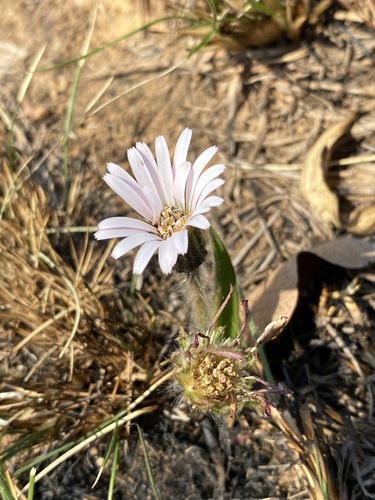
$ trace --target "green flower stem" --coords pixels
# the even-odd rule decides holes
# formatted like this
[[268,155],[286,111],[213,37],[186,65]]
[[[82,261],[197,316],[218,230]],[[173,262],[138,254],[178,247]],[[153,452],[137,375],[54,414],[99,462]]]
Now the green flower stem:
[[205,242],[199,229],[191,228],[189,231],[189,245],[187,254],[179,256],[175,269],[177,273],[184,275],[184,278],[178,280],[182,293],[192,305],[192,320],[194,327],[199,329],[202,332],[206,331],[210,322],[211,316],[211,305],[208,282],[202,264],[206,261],[207,252]]
[[186,275],[187,294],[192,306],[192,323],[199,331],[204,332],[206,331],[210,322],[211,310],[209,298],[207,292],[205,293],[204,287],[202,283],[201,273],[199,269],[196,269]]

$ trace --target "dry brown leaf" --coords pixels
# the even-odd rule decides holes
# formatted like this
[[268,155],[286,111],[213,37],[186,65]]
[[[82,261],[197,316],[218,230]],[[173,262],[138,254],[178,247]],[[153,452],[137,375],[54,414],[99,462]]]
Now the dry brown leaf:
[[259,330],[263,331],[273,318],[285,315],[291,318],[298,301],[299,291],[307,287],[317,279],[319,279],[319,273],[323,271],[325,262],[349,269],[360,269],[375,261],[375,241],[369,241],[349,236],[344,236],[333,240],[322,243],[307,251],[303,251],[287,260],[271,274],[262,287],[259,287],[249,300],[252,318]]
[[326,172],[334,147],[341,138],[348,133],[356,118],[356,115],[351,115],[350,117],[331,127],[322,134],[309,151],[304,162],[301,174],[300,185],[301,194],[308,202],[313,212],[319,216],[324,221],[332,224],[336,227],[341,227],[339,209],[339,201],[336,194],[332,192],[328,186],[326,179]]
[[309,18],[309,22],[312,26],[313,25],[317,24],[320,17],[332,4],[332,0],[321,0],[321,1],[314,5],[313,5]]
[[348,212],[340,211],[340,201],[338,195],[330,189],[327,182],[326,175],[333,152],[338,143],[350,130],[358,115],[354,114],[343,121],[331,127],[323,133],[310,150],[307,155],[301,172],[300,187],[302,195],[308,202],[312,210],[324,221],[358,236],[374,235],[375,229],[375,200],[374,205],[366,207],[357,207]]
[[363,208],[359,207],[348,214],[342,214],[342,226],[349,232],[356,235],[361,236],[371,235],[375,234],[375,205]]
[[262,334],[258,337],[256,342],[256,346],[260,345],[275,339],[283,332],[288,322],[289,318],[285,315],[281,315],[281,316],[267,325],[264,330]]

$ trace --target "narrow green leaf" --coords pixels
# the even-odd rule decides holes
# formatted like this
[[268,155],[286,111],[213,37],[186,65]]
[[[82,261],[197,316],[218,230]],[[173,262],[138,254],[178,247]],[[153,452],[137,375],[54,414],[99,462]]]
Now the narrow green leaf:
[[160,500],[159,492],[158,491],[155,482],[151,464],[148,454],[146,442],[141,428],[137,423],[133,424],[136,425],[142,445],[144,456],[147,472],[151,487],[155,500]]
[[212,22],[213,30],[217,31],[217,22],[218,6],[216,1],[214,0],[206,0],[208,4],[212,14],[213,20]]
[[240,328],[239,313],[239,298],[236,283],[236,275],[229,255],[223,243],[215,230],[211,227],[210,232],[215,261],[215,295],[214,306],[215,308],[214,315],[229,293],[231,284],[233,287],[233,292],[229,301],[217,321],[217,326],[225,326],[226,335],[231,338],[235,338],[238,334]]
[[30,470],[29,481],[28,500],[33,500],[34,496],[35,477],[36,473],[36,469],[34,467]]
[[14,497],[10,489],[7,481],[6,478],[4,466],[0,463],[0,498],[3,500],[14,500]]
[[120,441],[119,440],[117,435],[113,457],[113,461],[111,471],[108,493],[107,498],[108,500],[112,500],[115,486],[116,475],[119,456]]
[[136,34],[146,30],[151,27],[159,23],[171,20],[180,20],[188,22],[193,25],[197,23],[196,19],[185,16],[179,15],[174,15],[170,16],[166,16],[159,18],[153,20],[129,32],[90,51],[85,54],[66,60],[62,61],[51,66],[46,67],[38,69],[36,72],[42,72],[58,69],[65,66],[75,63],[83,59],[88,58],[117,44],[124,40],[133,36]]
[[215,30],[212,30],[204,36],[201,41],[190,50],[189,53],[188,57],[190,57],[206,46],[214,36],[215,36],[216,32]]
[[94,483],[92,486],[93,489],[97,484],[111,456],[119,442],[118,433],[118,427],[116,426],[111,438],[111,440],[104,459],[102,464],[100,468]]
[[277,13],[280,11],[281,5],[279,2],[274,2],[273,8],[267,5],[262,2],[257,2],[253,0],[246,2],[246,4],[249,8],[248,12],[256,12],[272,17]]
[[17,441],[12,445],[0,451],[0,464],[4,463],[13,457],[19,454],[35,445],[43,442],[49,439],[52,431],[51,427],[42,430],[31,432],[19,437]]

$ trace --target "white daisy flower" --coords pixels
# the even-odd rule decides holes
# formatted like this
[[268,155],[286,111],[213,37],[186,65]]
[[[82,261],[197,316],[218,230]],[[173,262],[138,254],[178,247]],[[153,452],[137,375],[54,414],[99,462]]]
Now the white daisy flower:
[[192,133],[187,127],[181,134],[177,142],[172,165],[167,144],[163,136],[157,137],[155,142],[156,160],[146,143],[137,143],[135,147],[128,150],[128,158],[134,178],[118,165],[111,163],[107,164],[108,172],[104,177],[106,183],[141,216],[143,220],[127,217],[113,217],[103,220],[94,236],[99,240],[115,238],[123,238],[115,247],[111,256],[117,259],[136,247],[141,246],[135,258],[133,272],[141,275],[154,253],[158,252],[159,265],[163,273],[169,274],[176,263],[178,256],[186,254],[188,250],[188,227],[207,230],[211,225],[204,215],[213,207],[221,205],[224,200],[217,196],[208,196],[225,182],[218,177],[224,170],[226,166],[219,164],[204,169],[217,151],[217,147],[213,146],[203,151],[193,163],[186,160]]

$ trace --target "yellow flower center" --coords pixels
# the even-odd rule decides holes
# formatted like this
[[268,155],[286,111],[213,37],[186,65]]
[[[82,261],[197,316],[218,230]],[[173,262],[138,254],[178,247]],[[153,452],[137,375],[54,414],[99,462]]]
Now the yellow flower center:
[[164,206],[162,211],[156,224],[155,225],[160,235],[164,239],[166,239],[176,232],[182,231],[184,227],[190,216],[190,214],[176,207],[172,207]]
[[209,398],[219,398],[232,389],[236,379],[237,379],[237,369],[236,364],[238,364],[237,360],[226,358],[209,353],[203,353],[198,356],[193,368],[193,378],[196,388],[202,394]]

